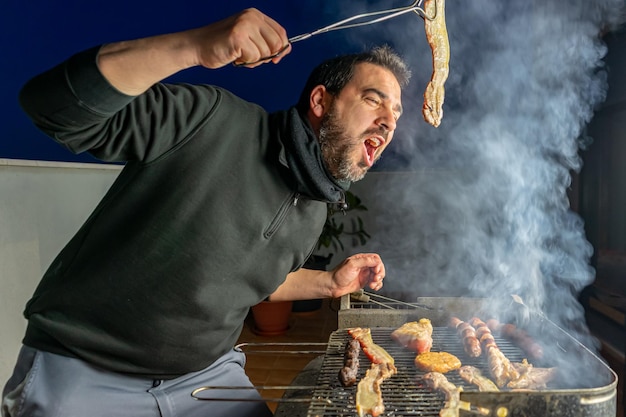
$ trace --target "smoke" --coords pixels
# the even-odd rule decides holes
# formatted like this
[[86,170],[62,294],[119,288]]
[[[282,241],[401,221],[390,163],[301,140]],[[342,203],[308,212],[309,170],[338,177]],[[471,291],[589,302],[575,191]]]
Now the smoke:
[[[446,0],[446,17],[451,49],[450,69],[441,127],[434,129],[422,121],[420,111],[423,91],[431,73],[431,54],[423,32],[423,21],[411,13],[381,24],[351,30],[350,39],[356,44],[369,46],[383,42],[392,44],[410,63],[415,76],[403,96],[406,112],[381,171],[405,169],[404,182],[394,177],[401,189],[387,183],[383,173],[378,187],[368,187],[362,197],[375,215],[377,233],[367,248],[382,254],[387,266],[387,290],[394,292],[408,290],[418,295],[487,296],[510,304],[512,294],[520,295],[529,309],[544,312],[558,324],[576,332],[578,337],[587,341],[583,313],[576,295],[595,278],[589,263],[593,249],[586,239],[581,218],[570,209],[567,193],[573,174],[581,169],[580,149],[591,143],[584,130],[595,109],[605,98],[608,86],[602,60],[607,50],[600,33],[615,28],[623,21],[623,0],[550,0],[546,1]],[[401,6],[399,2],[368,2],[369,11]],[[343,7],[336,12],[344,17],[355,13],[356,9]],[[384,206],[375,207],[377,201],[385,202]]]

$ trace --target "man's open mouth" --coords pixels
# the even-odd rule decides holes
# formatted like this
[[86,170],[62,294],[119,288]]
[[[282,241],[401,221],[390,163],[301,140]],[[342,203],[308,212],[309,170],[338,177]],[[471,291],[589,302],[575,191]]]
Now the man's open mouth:
[[366,139],[364,143],[367,165],[371,167],[374,163],[376,158],[376,152],[379,147],[384,143],[382,139],[378,137],[371,137]]

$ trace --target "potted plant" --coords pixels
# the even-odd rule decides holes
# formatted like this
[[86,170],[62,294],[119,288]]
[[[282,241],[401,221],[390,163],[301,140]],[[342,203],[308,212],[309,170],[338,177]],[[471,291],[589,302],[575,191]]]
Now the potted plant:
[[[317,243],[316,250],[304,264],[304,268],[319,270],[326,270],[331,261],[333,256],[336,251],[345,249],[344,239],[350,239],[351,246],[355,246],[364,245],[371,236],[365,231],[363,221],[361,217],[357,215],[353,215],[348,219],[345,217],[348,212],[359,211],[367,211],[367,207],[362,202],[360,198],[350,191],[346,191],[345,195],[346,201],[346,205],[342,208],[330,203],[327,207],[327,217],[321,234]],[[322,299],[317,299],[313,300],[298,300],[293,303],[293,311],[299,312],[317,310],[321,305]],[[326,253],[324,256],[322,252]]]
[[285,333],[289,328],[289,323],[293,302],[291,301],[263,301],[251,307],[251,311],[254,322],[253,332],[261,336],[276,336]]

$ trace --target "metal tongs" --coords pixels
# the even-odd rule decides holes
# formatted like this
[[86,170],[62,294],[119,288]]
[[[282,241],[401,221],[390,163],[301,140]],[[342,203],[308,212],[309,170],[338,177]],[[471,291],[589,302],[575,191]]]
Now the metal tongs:
[[358,14],[318,29],[313,31],[301,34],[288,39],[288,44],[275,54],[265,57],[263,57],[256,61],[248,62],[234,62],[233,65],[240,66],[253,65],[279,56],[292,44],[312,37],[313,36],[329,32],[373,24],[397,17],[406,13],[413,12],[423,19],[432,20],[436,17],[436,11],[434,16],[428,16],[425,11],[421,6],[424,0],[415,0],[412,4],[408,6]]
[[[437,309],[430,306],[421,303],[411,302],[407,302],[387,297],[382,295],[364,291],[362,288],[360,291],[354,292],[350,294],[350,298],[353,300],[366,303],[373,303],[387,309],[397,309],[389,304],[398,304],[403,305],[407,307],[414,308],[418,308],[426,310],[435,310]],[[442,310],[439,307],[437,310]]]

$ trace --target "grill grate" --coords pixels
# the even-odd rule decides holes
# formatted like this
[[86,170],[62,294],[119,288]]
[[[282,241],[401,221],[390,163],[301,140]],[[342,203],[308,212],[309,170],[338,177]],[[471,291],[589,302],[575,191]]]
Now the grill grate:
[[[384,416],[406,416],[437,417],[445,402],[443,394],[419,386],[419,379],[424,373],[414,366],[415,353],[398,345],[390,337],[390,333],[396,328],[371,327],[373,341],[387,350],[394,359],[398,373],[383,382],[381,388],[385,409]],[[338,373],[343,365],[343,354],[345,344],[351,337],[345,328],[332,332],[307,417],[324,417],[356,416],[355,402],[356,386],[344,388],[339,382]],[[473,365],[480,369],[485,375],[489,375],[487,364],[484,358],[471,358],[464,354],[462,345],[454,330],[444,327],[435,327],[433,331],[433,342],[432,351],[446,351],[459,357],[464,365]],[[513,362],[521,362],[524,356],[521,350],[504,339],[496,337],[496,342],[505,355]],[[464,391],[478,391],[475,386],[466,384],[455,370],[446,374],[449,381],[458,386],[462,386]],[[358,380],[362,378],[370,365],[370,361],[361,350]]]

